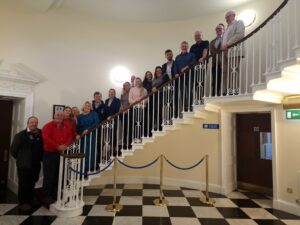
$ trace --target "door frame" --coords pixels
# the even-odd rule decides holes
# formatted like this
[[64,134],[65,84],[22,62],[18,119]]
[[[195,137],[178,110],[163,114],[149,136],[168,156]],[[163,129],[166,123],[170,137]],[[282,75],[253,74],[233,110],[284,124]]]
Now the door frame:
[[277,143],[276,134],[277,134],[275,117],[276,119],[276,112],[275,107],[270,106],[262,107],[239,107],[220,110],[221,118],[221,139],[220,143],[221,159],[221,191],[223,194],[227,194],[237,189],[237,160],[236,153],[237,155],[236,144],[236,122],[235,118],[237,113],[258,113],[267,112],[271,114],[272,145],[272,166],[273,188],[273,201],[277,199],[277,190],[278,186],[277,181]]
[[[17,133],[26,127],[27,121],[25,119],[34,114],[34,89],[37,84],[45,80],[43,76],[21,63],[17,63],[10,65],[9,69],[5,68],[5,69],[0,68],[0,95],[8,99],[14,100],[13,107],[13,116],[11,137],[11,141],[16,133]],[[8,174],[7,187],[16,194],[18,189],[17,170],[15,161],[13,157],[9,157]]]

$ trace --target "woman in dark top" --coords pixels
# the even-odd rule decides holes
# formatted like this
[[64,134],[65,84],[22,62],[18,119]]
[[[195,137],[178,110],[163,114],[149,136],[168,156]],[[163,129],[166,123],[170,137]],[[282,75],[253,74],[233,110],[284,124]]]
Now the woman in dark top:
[[[162,121],[164,102],[163,103],[164,99],[163,97],[164,93],[162,90],[159,90],[159,93],[155,93],[153,96],[153,113],[154,119],[153,117],[154,127],[153,125],[154,130],[158,130],[161,131],[162,129]],[[162,68],[159,66],[156,66],[154,75],[155,77],[153,81],[152,82],[152,90],[153,92],[157,92],[160,87],[168,81],[169,81],[169,78],[167,74],[163,74],[162,72]]]
[[143,82],[143,86],[147,91],[148,94],[151,93],[152,89],[152,84],[153,76],[151,72],[149,71],[148,70],[145,74]]
[[96,169],[96,130],[92,129],[96,128],[99,123],[99,119],[97,113],[94,111],[92,111],[92,105],[89,101],[85,102],[82,108],[82,113],[78,117],[77,132],[82,135],[86,135],[82,137],[81,142],[80,150],[85,153],[85,159],[84,157],[85,165],[85,172],[92,171]]

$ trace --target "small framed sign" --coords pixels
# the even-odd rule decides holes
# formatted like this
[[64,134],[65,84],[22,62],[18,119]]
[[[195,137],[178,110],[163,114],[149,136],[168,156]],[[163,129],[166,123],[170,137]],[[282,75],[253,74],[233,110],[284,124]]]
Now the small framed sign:
[[53,105],[53,114],[52,118],[54,118],[54,114],[57,112],[63,112],[65,107],[65,105]]
[[203,129],[219,129],[219,124],[203,124]]

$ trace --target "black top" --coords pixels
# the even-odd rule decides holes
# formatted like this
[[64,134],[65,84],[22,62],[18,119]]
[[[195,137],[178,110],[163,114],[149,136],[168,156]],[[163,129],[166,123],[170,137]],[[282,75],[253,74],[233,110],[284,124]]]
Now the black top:
[[[171,73],[173,79],[177,73],[178,75],[180,72],[177,64],[176,61],[173,60],[172,68],[171,69]],[[162,65],[162,72],[163,74],[167,74],[167,67],[168,63],[166,63]]]
[[120,99],[119,99],[115,97],[114,97],[110,105],[111,106],[108,106],[109,100],[108,98],[105,102],[105,113],[107,117],[112,116],[117,113],[119,112],[121,104]]
[[166,74],[161,75],[160,77],[156,78],[152,81],[152,87],[154,87],[158,88],[162,86],[162,85],[168,81],[169,81],[169,76]]
[[152,89],[152,81],[146,80],[143,81],[143,86],[147,91],[148,94],[151,93]]
[[20,168],[30,168],[35,165],[39,165],[43,158],[43,142],[40,128],[37,133],[28,132],[27,129],[24,130],[15,135],[13,142],[11,146],[11,154],[17,161],[17,166]]
[[103,101],[101,99],[101,101],[97,108],[96,107],[95,101],[93,100],[92,102],[93,110],[97,113],[99,118],[99,122],[101,122],[105,120],[106,119],[105,110],[105,105]]
[[201,41],[198,45],[198,43],[193,44],[190,49],[190,52],[194,53],[195,56],[197,61],[201,58],[202,58],[203,52],[204,48],[205,49],[209,50],[209,41]]

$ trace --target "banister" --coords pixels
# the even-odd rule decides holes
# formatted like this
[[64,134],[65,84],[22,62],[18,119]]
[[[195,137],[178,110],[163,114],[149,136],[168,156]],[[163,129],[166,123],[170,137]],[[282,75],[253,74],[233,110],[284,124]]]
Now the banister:
[[[200,64],[197,63],[189,68],[188,68],[183,71],[179,73],[179,76],[173,78],[168,81],[158,88],[157,91],[153,91],[134,103],[129,105],[128,107],[122,110],[105,120],[100,123],[95,127],[87,132],[86,134],[80,135],[80,139],[81,138],[87,135],[100,127],[107,122],[111,121],[124,113],[130,109],[134,106],[142,102],[146,99],[150,97],[154,94],[160,91],[166,86],[176,80],[182,76],[191,69],[193,69]],[[287,4],[290,0],[284,0],[270,16],[265,20],[256,28],[250,33],[240,40],[233,44],[228,46],[228,49],[232,48],[236,46],[241,43],[245,42],[247,40],[268,24],[268,22],[274,18]],[[63,157],[69,158],[70,155],[64,154],[66,153],[61,153]],[[210,55],[205,58],[207,59],[211,58],[215,55],[210,54]],[[221,50],[216,54],[223,52],[225,52]],[[85,156],[81,157],[81,155],[80,156],[81,159]],[[74,155],[73,153],[71,156]]]

